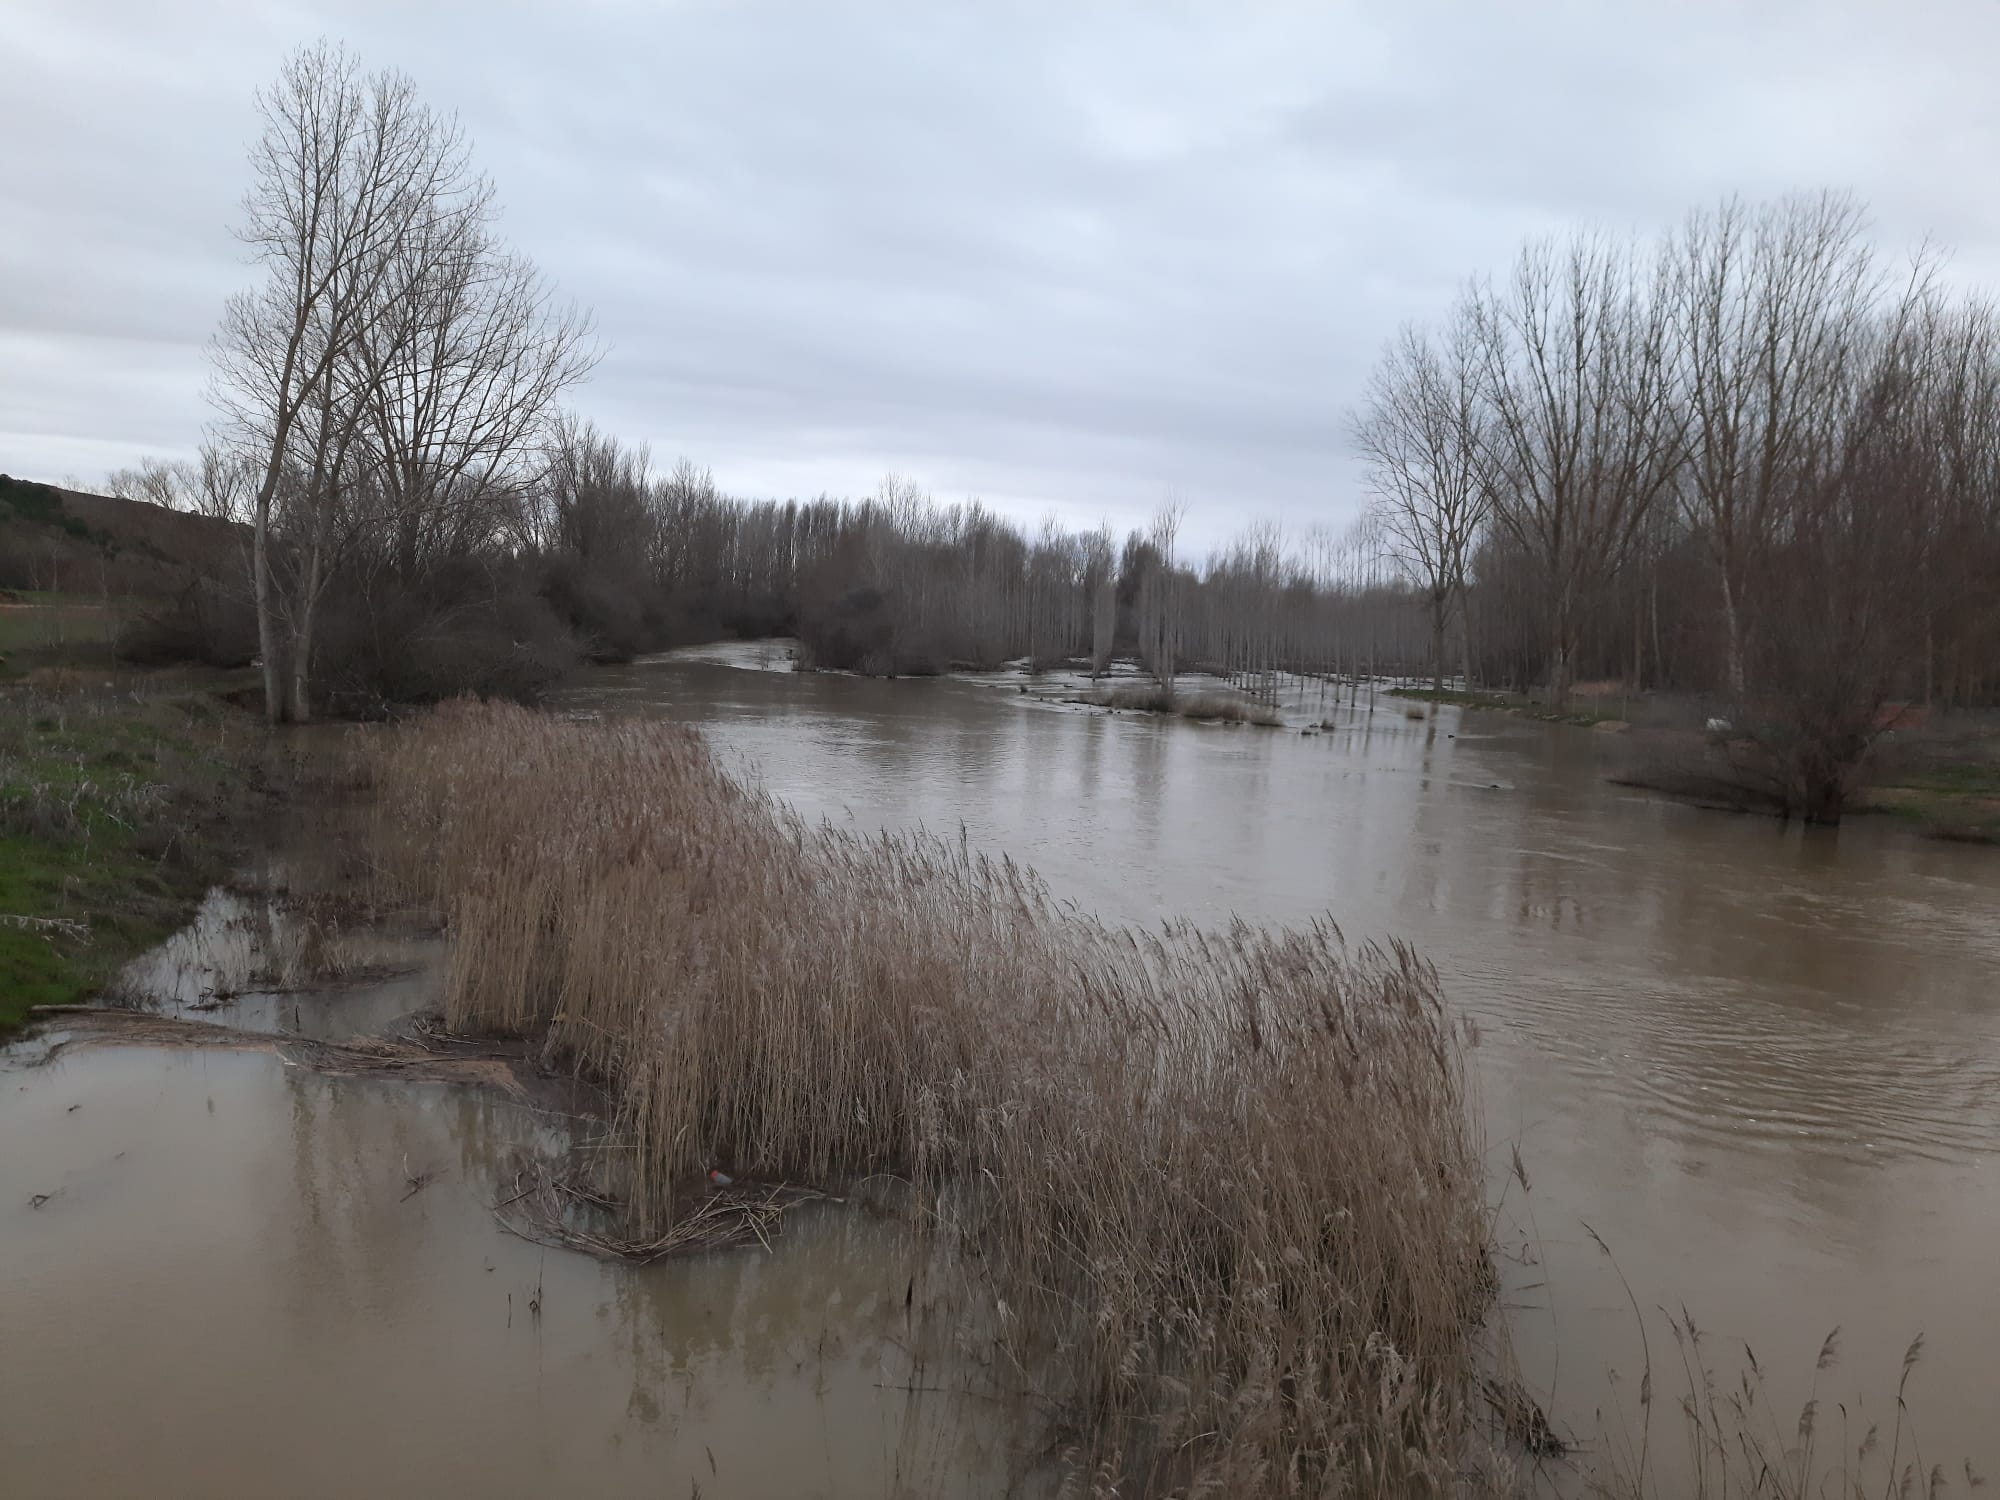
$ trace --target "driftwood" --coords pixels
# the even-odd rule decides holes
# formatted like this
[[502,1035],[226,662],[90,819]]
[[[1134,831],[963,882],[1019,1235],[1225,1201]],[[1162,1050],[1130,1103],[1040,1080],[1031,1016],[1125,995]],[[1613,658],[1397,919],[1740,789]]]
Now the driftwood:
[[53,1043],[36,1060],[43,1063],[73,1048],[107,1044],[198,1047],[271,1053],[287,1064],[334,1076],[386,1077],[489,1087],[525,1099],[538,1081],[519,1043],[477,1042],[438,1038],[434,1033],[402,1038],[361,1037],[339,1042],[260,1032],[126,1008],[76,1005],[37,1007],[32,1015],[55,1031]]
[[756,1244],[769,1251],[787,1210],[810,1201],[844,1202],[820,1189],[789,1183],[734,1182],[724,1188],[705,1184],[690,1190],[691,1203],[661,1234],[632,1238],[608,1228],[590,1227],[589,1221],[615,1222],[623,1205],[573,1172],[558,1172],[545,1163],[532,1163],[516,1172],[513,1191],[494,1206],[495,1215],[508,1231],[535,1242],[645,1265],[676,1255]]

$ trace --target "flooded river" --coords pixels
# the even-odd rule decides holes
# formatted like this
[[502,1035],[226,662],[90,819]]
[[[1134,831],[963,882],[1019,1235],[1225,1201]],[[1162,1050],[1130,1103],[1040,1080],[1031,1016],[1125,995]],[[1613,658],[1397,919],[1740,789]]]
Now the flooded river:
[[[1993,1460],[2000,1316],[2000,853],[1931,842],[1873,820],[1826,834],[1680,807],[1602,781],[1603,735],[1451,710],[1413,722],[1398,703],[1332,713],[1325,733],[1208,726],[1047,702],[1003,684],[795,676],[742,648],[600,671],[564,697],[566,712],[645,712],[701,725],[734,764],[807,813],[868,827],[920,825],[1021,857],[1085,909],[1142,924],[1172,914],[1286,923],[1329,912],[1352,938],[1407,937],[1432,959],[1483,1037],[1474,1055],[1505,1248],[1509,1327],[1527,1378],[1562,1424],[1590,1436],[1598,1407],[1632,1402],[1641,1357],[1632,1300],[1646,1313],[1662,1401],[1680,1389],[1659,1307],[1686,1308],[1709,1334],[1706,1356],[1733,1381],[1747,1339],[1794,1419],[1825,1335],[1840,1324],[1839,1364],[1819,1376],[1821,1397],[1889,1413],[1905,1345],[1928,1334],[1911,1401],[1926,1461]],[[109,1048],[0,1063],[0,1490],[19,1494],[984,1495],[1007,1492],[1007,1439],[972,1401],[923,1397],[956,1358],[909,1248],[878,1223],[836,1211],[797,1221],[780,1247],[633,1270],[542,1249],[505,1233],[489,1211],[505,1153],[558,1125],[521,1104],[456,1088],[321,1077],[265,1053]],[[422,1003],[421,982],[355,986],[309,1022],[283,997],[244,995],[232,1024],[334,1035]],[[172,976],[153,975],[182,1005],[206,1003]],[[1509,1175],[1516,1146],[1531,1189]]]
[[[1628,1403],[1640,1374],[1629,1282],[1662,1365],[1672,1349],[1655,1307],[1686,1308],[1709,1335],[1708,1357],[1733,1382],[1747,1340],[1785,1400],[1803,1401],[1824,1336],[1839,1325],[1839,1364],[1820,1377],[1822,1397],[1889,1409],[1910,1338],[1927,1334],[1913,1402],[1927,1459],[2000,1458],[1991,1434],[2000,1406],[2000,1262],[2000,851],[1924,841],[1884,819],[1857,819],[1833,833],[1687,807],[1604,782],[1609,736],[1455,708],[1412,721],[1400,699],[1336,714],[1323,734],[1216,726],[1046,702],[994,685],[789,675],[740,647],[695,662],[608,670],[568,700],[573,711],[647,711],[698,724],[772,791],[812,814],[874,826],[922,825],[1020,856],[1086,909],[1140,923],[1173,914],[1291,923],[1329,912],[1351,938],[1402,936],[1430,957],[1484,1038],[1475,1055],[1498,1196],[1516,1144],[1532,1189],[1508,1188],[1501,1217],[1512,1252],[1513,1337],[1529,1379],[1574,1428],[1588,1433],[1616,1369]],[[1658,1368],[1663,1399],[1680,1388]]]

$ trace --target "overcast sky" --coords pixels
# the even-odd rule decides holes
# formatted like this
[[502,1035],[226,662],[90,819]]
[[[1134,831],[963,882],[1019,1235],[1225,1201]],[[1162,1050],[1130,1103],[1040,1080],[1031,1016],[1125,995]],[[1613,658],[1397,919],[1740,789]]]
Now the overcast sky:
[[1955,275],[2000,287],[2000,3],[1957,4],[1133,4],[875,3],[257,4],[3,0],[0,20],[0,471],[90,483],[145,454],[191,454],[204,421],[204,344],[225,296],[251,274],[232,235],[257,89],[291,47],[324,35],[412,76],[429,102],[460,115],[505,204],[507,234],[596,315],[607,353],[576,406],[664,462],[690,455],[743,495],[863,494],[894,469],[949,500],[975,495],[1020,518],[1137,524],[1170,493],[1184,497],[1197,547],[1254,518],[1343,523],[1358,503],[1344,420],[1378,348],[1401,320],[1439,313],[1465,274],[1501,267],[1523,237],[1586,223],[1652,231],[1715,196],[1846,186],[1871,202],[1885,244],[1933,234],[1956,248]]

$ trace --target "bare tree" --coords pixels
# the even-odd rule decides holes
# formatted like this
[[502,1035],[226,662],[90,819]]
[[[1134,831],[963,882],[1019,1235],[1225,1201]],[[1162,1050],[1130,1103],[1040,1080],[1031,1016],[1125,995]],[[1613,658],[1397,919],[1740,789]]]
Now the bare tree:
[[1647,266],[1630,244],[1595,234],[1579,234],[1563,245],[1541,241],[1522,250],[1506,289],[1478,288],[1469,302],[1490,418],[1498,520],[1541,567],[1550,615],[1550,680],[1557,705],[1566,704],[1574,675],[1580,621],[1595,592],[1625,561],[1648,511],[1671,483],[1685,456],[1685,418],[1678,398],[1668,301],[1659,287],[1661,266]]
[[1433,690],[1442,691],[1448,621],[1455,606],[1462,626],[1462,668],[1469,687],[1471,672],[1465,598],[1470,552],[1492,505],[1493,483],[1487,470],[1486,413],[1481,390],[1475,315],[1470,305],[1462,305],[1441,337],[1406,324],[1378,362],[1354,425],[1354,441],[1363,458],[1381,530],[1390,553],[1426,595],[1431,613]]
[[1685,491],[1692,519],[1707,538],[1721,591],[1726,688],[1741,703],[1748,690],[1745,661],[1747,585],[1795,498],[1786,490],[1799,479],[1804,449],[1824,439],[1881,285],[1860,205],[1844,194],[1789,198],[1752,210],[1734,199],[1690,216],[1673,246],[1675,303],[1690,424],[1690,463]]
[[412,219],[381,287],[382,310],[352,347],[352,387],[357,399],[356,432],[394,532],[392,564],[406,586],[440,558],[461,555],[504,527],[547,450],[542,440],[563,393],[586,375],[596,359],[586,315],[555,303],[551,289],[531,260],[506,248],[492,231],[495,210],[488,185],[481,181],[464,193],[436,196]]
[[1152,561],[1140,581],[1138,602],[1139,643],[1140,655],[1161,685],[1171,688],[1177,667],[1179,589],[1175,578],[1175,545],[1186,503],[1173,497],[1155,513],[1148,539]]
[[1857,334],[1858,355],[1845,365],[1846,379],[1825,393],[1832,411],[1824,439],[1799,453],[1790,505],[1754,579],[1761,601],[1754,640],[1761,682],[1752,729],[1784,807],[1815,823],[1839,823],[1853,781],[1885,723],[1884,707],[1920,652],[1928,606],[1922,595],[1928,517],[1935,513],[1942,480],[1933,423],[1941,390],[1933,321],[1924,315],[1928,292],[1915,278],[1904,302]]
[[265,269],[262,286],[231,299],[213,347],[221,436],[260,472],[250,502],[253,577],[268,717],[310,717],[309,679],[319,603],[355,543],[391,534],[406,582],[421,553],[465,548],[492,534],[515,495],[505,483],[563,389],[590,365],[585,319],[554,310],[537,271],[494,239],[492,186],[474,172],[460,126],[422,104],[410,80],[393,72],[364,75],[346,52],[323,43],[296,52],[257,102],[264,129],[251,154],[253,180],[240,233]]
[[[354,409],[341,386],[343,366],[381,308],[380,293],[410,223],[428,201],[468,190],[468,162],[458,129],[420,106],[409,80],[387,73],[364,77],[346,52],[322,42],[291,55],[274,85],[256,98],[264,130],[251,151],[253,178],[239,232],[265,270],[262,286],[231,298],[212,348],[223,435],[261,471],[250,504],[253,539],[252,568],[268,717],[277,722],[288,714],[271,530],[273,508],[288,473],[324,460],[339,437],[329,413]],[[301,424],[312,427],[311,454],[301,452]]]
[[2000,315],[1990,301],[1975,299],[1955,308],[1935,304],[1927,310],[1922,328],[1927,380],[1922,447],[1935,464],[1935,488],[1924,528],[1927,544],[1917,593],[1925,607],[1922,653],[1922,691],[1927,706],[1939,695],[1951,707],[1973,695],[1982,669],[1992,666],[1981,650],[2000,637],[2000,598],[1992,584],[2000,574]]
[[1090,655],[1092,678],[1100,677],[1108,667],[1115,649],[1117,614],[1116,587],[1116,553],[1111,529],[1108,523],[1083,538],[1085,558],[1084,586],[1088,599],[1091,627]]
[[103,483],[104,493],[116,497],[141,501],[174,510],[194,511],[199,487],[199,467],[186,460],[166,460],[146,455],[134,466],[109,472]]

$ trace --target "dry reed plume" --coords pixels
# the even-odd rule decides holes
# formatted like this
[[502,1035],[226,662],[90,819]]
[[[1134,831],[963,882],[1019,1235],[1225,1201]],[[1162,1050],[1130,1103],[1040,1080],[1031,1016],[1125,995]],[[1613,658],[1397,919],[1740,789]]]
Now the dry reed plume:
[[900,1174],[979,1266],[1010,1368],[1055,1406],[1071,1485],[1124,1494],[1410,1494],[1454,1489],[1478,1386],[1474,1343],[1492,1291],[1480,1160],[1456,1037],[1431,969],[1403,948],[1350,950],[1330,924],[1293,931],[1110,928],[1055,902],[1029,871],[925,835],[866,836],[808,824],[722,773],[696,733],[655,722],[566,723],[517,708],[454,703],[387,733],[367,750],[377,790],[376,858],[399,895],[435,910],[451,935],[444,1003],[452,1028],[523,1035],[608,1088],[631,1231],[659,1236],[699,1207],[703,1167],[828,1185],[879,1171]]
[[1095,690],[1086,700],[1100,707],[1162,713],[1176,713],[1191,720],[1247,723],[1267,727],[1281,726],[1284,720],[1275,708],[1228,688],[1191,691],[1160,684],[1148,683]]

